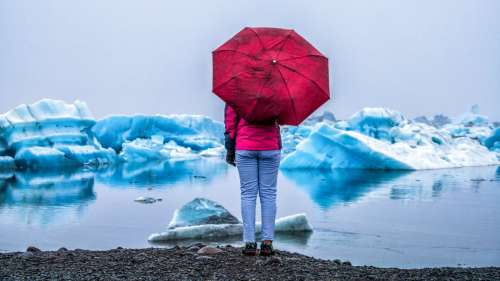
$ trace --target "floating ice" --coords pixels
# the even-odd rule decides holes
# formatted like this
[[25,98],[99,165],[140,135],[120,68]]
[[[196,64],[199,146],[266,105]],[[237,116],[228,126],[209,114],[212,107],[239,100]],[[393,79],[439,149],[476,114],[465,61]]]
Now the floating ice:
[[41,168],[65,166],[98,166],[114,162],[116,156],[114,150],[102,148],[94,138],[90,130],[95,123],[86,104],[77,100],[72,105],[58,100],[43,99],[31,105],[22,104],[4,114],[0,115],[0,155],[4,154],[15,159],[16,166],[35,168]]
[[[148,241],[155,242],[194,239],[201,239],[220,238],[224,237],[242,235],[243,231],[243,226],[240,222],[236,224],[209,224],[179,227],[173,229],[169,229],[165,232],[151,234],[148,238]],[[307,219],[306,215],[302,213],[284,217],[276,220],[275,228],[275,232],[280,233],[309,232],[313,230]],[[256,222],[256,232],[257,234],[261,232],[261,222]]]
[[207,149],[222,146],[224,125],[207,117],[198,115],[158,115],[135,115],[131,116],[115,115],[99,120],[92,130],[96,135],[97,138],[104,147],[111,147],[117,152],[121,151],[124,143],[139,139],[150,139],[154,137],[157,141],[161,140],[161,143],[167,143],[173,141],[180,146],[192,149],[197,152]]
[[281,169],[312,168],[328,169],[339,168],[409,170],[491,165],[500,164],[498,155],[482,145],[491,132],[491,128],[487,126],[477,126],[467,127],[463,124],[449,124],[440,129],[420,122],[411,122],[399,113],[388,109],[368,108],[354,114],[352,118],[341,125],[321,122],[312,128],[312,132],[297,145],[282,161]]
[[182,160],[191,160],[201,158],[198,154],[194,153],[191,149],[177,145],[173,140],[163,144],[163,137],[155,135],[156,138],[146,139],[140,138],[123,143],[123,148],[119,155],[124,160],[130,162],[142,162],[165,159],[181,161]]
[[204,198],[195,198],[195,199],[186,204],[179,209],[175,211],[172,219],[168,227],[171,228],[207,224],[235,224],[239,223],[238,219],[231,214],[227,209],[215,202]]
[[495,151],[500,152],[500,127],[496,128],[495,128],[488,137],[484,139],[484,145],[489,149]]
[[[166,232],[151,234],[148,240],[153,242],[174,240],[210,238],[223,237],[239,235],[243,234],[243,227],[237,218],[221,205],[213,201],[203,198],[196,198],[174,212],[174,214]],[[312,231],[312,227],[309,224],[304,213],[281,218],[276,220],[275,232],[299,232]],[[261,223],[256,222],[256,232],[261,233]]]
[[134,201],[140,203],[149,204],[161,201],[163,200],[160,198],[147,197],[141,196],[135,199],[134,200]]
[[15,165],[14,163],[14,159],[12,157],[8,156],[0,156],[0,170],[9,170],[14,169]]
[[406,118],[400,113],[396,111],[390,109],[384,108],[365,108],[360,111],[354,114],[348,121],[350,128],[371,137],[382,140],[390,140],[390,129],[394,127],[402,124],[407,122]]
[[479,114],[479,106],[476,104],[471,107],[470,111],[463,114],[457,118],[456,123],[469,127],[478,126],[488,126],[488,119],[486,116]]

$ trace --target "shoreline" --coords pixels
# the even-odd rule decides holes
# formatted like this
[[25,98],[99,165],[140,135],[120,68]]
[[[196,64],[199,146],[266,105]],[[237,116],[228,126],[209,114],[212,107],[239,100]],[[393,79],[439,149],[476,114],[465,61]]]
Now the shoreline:
[[446,267],[413,269],[381,268],[370,266],[353,266],[347,261],[318,259],[300,254],[277,250],[276,256],[268,257],[247,257],[241,255],[241,249],[229,245],[213,247],[200,243],[184,247],[128,249],[120,248],[109,250],[69,250],[62,248],[56,251],[41,251],[34,247],[29,247],[26,252],[18,252],[0,253],[0,280],[251,280],[395,280],[500,280],[500,267]]

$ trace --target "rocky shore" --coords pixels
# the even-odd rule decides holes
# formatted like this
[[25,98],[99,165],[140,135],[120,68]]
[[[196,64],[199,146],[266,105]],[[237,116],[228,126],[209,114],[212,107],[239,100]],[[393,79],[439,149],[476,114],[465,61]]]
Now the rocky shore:
[[245,257],[240,254],[241,249],[230,246],[209,247],[199,243],[187,247],[132,249],[119,248],[105,251],[69,250],[62,248],[56,251],[41,251],[34,247],[29,247],[26,252],[0,253],[0,280],[500,280],[500,267],[468,268],[435,268],[413,269],[381,268],[366,266],[352,266],[350,262],[337,260],[322,260],[295,253],[280,251],[273,257]]

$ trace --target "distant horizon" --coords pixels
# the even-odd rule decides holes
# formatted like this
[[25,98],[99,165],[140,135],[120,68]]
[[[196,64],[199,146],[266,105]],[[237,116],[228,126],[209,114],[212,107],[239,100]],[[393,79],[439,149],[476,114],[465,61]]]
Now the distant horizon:
[[[407,118],[412,120],[421,117],[427,117],[430,121],[434,117],[438,115],[442,115],[449,118],[453,121],[455,119],[468,112],[471,112],[473,105],[479,105],[479,114],[488,117],[489,122],[492,123],[499,122],[500,120],[496,120],[492,119],[487,115],[482,113],[480,105],[474,103],[470,108],[457,115],[453,116],[447,115],[443,113],[438,113],[427,115],[421,115],[409,116],[405,114],[405,112],[392,108],[387,108],[389,109],[397,111]],[[91,106],[84,100],[78,99],[71,101],[61,99],[52,99],[54,100],[62,100],[67,103],[73,103],[77,100],[86,103],[90,111],[95,119],[98,120],[106,117],[112,115],[148,115],[161,114],[165,115],[172,114],[197,114],[195,113],[143,113],[139,112],[131,113],[109,113],[102,116],[96,116],[92,110]],[[364,108],[374,108],[370,106],[364,106],[350,115],[346,117],[338,117],[332,110],[326,109],[319,111],[314,112],[311,116],[320,115],[327,111],[331,113],[335,116],[336,120],[345,120],[350,118],[354,114]],[[43,99],[51,99],[53,98],[46,97],[29,103],[23,103],[26,104],[33,104]],[[19,104],[6,111],[0,113],[2,115],[22,104]],[[216,118],[212,118],[221,122],[222,120]],[[202,113],[197,115],[203,115]]]

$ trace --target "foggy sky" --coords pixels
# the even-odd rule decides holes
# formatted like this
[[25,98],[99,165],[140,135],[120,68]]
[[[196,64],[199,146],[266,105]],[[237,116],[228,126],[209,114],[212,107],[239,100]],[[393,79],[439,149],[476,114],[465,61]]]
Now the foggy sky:
[[190,113],[203,114],[221,120],[223,104],[211,91],[212,71],[210,52],[245,26],[266,26],[294,28],[330,59],[330,86],[334,97],[322,108],[331,109],[339,118],[345,118],[365,106],[383,106],[399,110],[409,117],[439,113],[455,117],[477,102],[482,112],[496,121],[500,119],[500,1],[487,0],[329,1],[175,1],[108,1],[96,0],[74,1],[0,0],[0,112],[4,112],[21,103],[31,103],[44,97],[59,99],[72,102],[76,99],[86,101],[97,119],[109,114],[158,113]]

